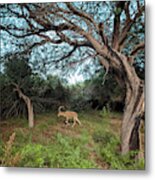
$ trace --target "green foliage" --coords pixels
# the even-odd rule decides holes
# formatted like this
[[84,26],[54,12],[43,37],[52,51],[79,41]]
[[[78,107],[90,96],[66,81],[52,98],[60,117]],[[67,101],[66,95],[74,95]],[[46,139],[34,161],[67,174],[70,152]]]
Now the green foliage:
[[104,130],[100,131],[102,130],[98,131],[93,134],[93,138],[96,143],[102,143],[103,146],[108,144],[109,143],[113,136],[113,134],[109,131],[102,131]]
[[144,159],[137,160],[134,158],[133,157],[138,153],[133,151],[125,155],[121,155],[120,150],[119,152],[120,146],[120,141],[112,132],[106,131],[101,132],[100,130],[100,132],[96,132],[93,136],[94,141],[98,143],[98,152],[104,161],[108,163],[111,169],[127,170],[144,169]]
[[59,133],[56,136],[57,143],[61,147],[57,149],[60,149],[57,154],[56,162],[59,167],[74,168],[91,168],[96,167],[94,163],[90,160],[89,159],[88,155],[88,150],[84,149],[84,146],[87,141],[86,140],[84,137],[80,137],[83,139],[75,140],[73,139],[75,138],[71,138],[63,137],[63,135]]
[[43,146],[39,144],[28,144],[21,149],[22,161],[21,159],[20,166],[29,167],[44,167],[65,168],[95,168],[96,166],[94,162],[90,160],[89,159],[88,155],[88,150],[84,150],[85,141],[80,141],[79,139],[78,143],[73,139],[68,137],[64,137],[62,134],[58,133],[55,137],[55,142],[50,146]]
[[47,78],[44,78],[40,75],[36,73],[33,73],[28,61],[29,56],[27,56],[23,54],[18,55],[16,54],[12,54],[7,57],[6,57],[4,65],[4,72],[0,74],[0,91],[2,95],[0,100],[2,109],[1,110],[1,118],[17,117],[21,116],[22,117],[27,117],[27,108],[24,101],[18,96],[17,92],[14,91],[15,86],[14,88],[13,82],[14,83],[18,84],[23,93],[29,97],[32,101],[34,109],[34,112],[37,113],[46,112],[52,109],[56,110],[60,104],[66,104],[68,103],[70,98],[70,94],[69,89],[65,88],[57,76],[47,76]]
[[30,86],[32,85],[31,82],[32,69],[31,68],[29,64],[28,65],[28,60],[29,56],[22,54],[11,54],[6,60],[4,64],[4,71],[11,83],[15,83],[19,85],[20,87],[24,88],[24,91],[28,91]]
[[[103,87],[102,85],[104,73],[103,71],[100,73],[96,74],[92,80],[87,80],[84,82],[68,88],[68,87],[64,86],[57,76],[48,75],[45,79],[38,73],[34,73],[29,64],[28,60],[29,56],[24,54],[19,55],[15,54],[11,54],[10,56],[5,59],[4,68],[4,73],[0,75],[0,82],[2,82],[1,89],[0,89],[3,95],[1,99],[2,107],[3,107],[2,112],[2,117],[6,118],[11,117],[17,117],[19,116],[26,117],[27,113],[27,109],[25,104],[22,99],[19,98],[16,92],[13,91],[14,86],[10,83],[14,82],[18,84],[21,89],[32,101],[34,108],[34,113],[42,113],[46,112],[50,110],[57,110],[58,106],[62,105],[66,105],[68,109],[71,109],[77,111],[92,109],[101,109],[107,106],[111,100],[112,95],[117,96],[120,91],[112,75],[108,75]],[[109,113],[105,111],[104,114]]]
[[28,144],[24,146],[21,150],[22,160],[19,165],[19,166],[26,167],[43,167],[45,155],[48,153],[44,150],[46,150],[46,148],[44,148],[44,146],[37,144]]
[[18,94],[14,90],[15,87],[14,87],[13,83],[16,83],[24,93],[25,94],[29,96],[31,95],[30,91],[31,93],[32,82],[31,80],[32,70],[29,64],[28,63],[28,56],[24,54],[9,54],[9,55],[5,57],[4,66],[4,72],[0,74],[1,89],[0,89],[2,94],[1,103],[2,108],[1,113],[1,118],[15,117],[20,116],[26,116],[27,112],[27,109],[25,104],[23,100],[19,98]]
[[110,115],[110,109],[108,105],[107,104],[107,108],[106,106],[103,107],[101,113],[100,111],[101,116],[105,119],[109,119]]
[[[124,101],[125,93],[124,89],[120,87],[117,83],[113,74],[113,73],[108,72],[110,73],[106,76],[106,79],[103,79],[105,72],[104,70],[100,69],[100,72],[93,75],[92,79],[87,80],[82,83],[80,83],[71,87],[70,89],[72,97],[71,100],[71,106],[72,108],[80,111],[83,110],[87,110],[94,109],[101,110],[105,107],[108,112],[111,108],[111,110],[115,110],[116,105],[117,106],[117,100],[123,106]],[[122,108],[124,107],[120,107],[119,111],[121,111],[124,109]],[[120,92],[122,93],[120,97]]]

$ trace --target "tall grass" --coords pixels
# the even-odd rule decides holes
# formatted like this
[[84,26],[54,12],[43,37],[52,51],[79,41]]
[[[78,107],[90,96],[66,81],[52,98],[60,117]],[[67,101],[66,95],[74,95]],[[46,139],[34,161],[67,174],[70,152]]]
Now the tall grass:
[[2,147],[2,143],[1,146],[1,151],[2,149],[0,161],[1,166],[16,166],[19,162],[21,159],[21,155],[20,153],[15,151],[14,147],[15,135],[16,137],[15,131],[9,138],[9,139]]

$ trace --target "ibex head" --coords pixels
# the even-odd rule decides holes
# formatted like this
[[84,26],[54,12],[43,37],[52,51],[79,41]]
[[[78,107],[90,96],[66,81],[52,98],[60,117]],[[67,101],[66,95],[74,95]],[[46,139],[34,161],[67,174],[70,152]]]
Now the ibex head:
[[61,110],[66,108],[63,106],[59,106],[58,111],[58,112],[57,116],[60,117],[64,112]]

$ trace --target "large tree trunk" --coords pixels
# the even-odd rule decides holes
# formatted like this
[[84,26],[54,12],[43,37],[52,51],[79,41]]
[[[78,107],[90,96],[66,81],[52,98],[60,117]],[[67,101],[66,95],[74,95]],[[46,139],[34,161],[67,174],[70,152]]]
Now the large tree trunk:
[[133,80],[131,84],[130,82],[130,86],[131,87],[127,86],[126,94],[125,109],[122,123],[121,138],[121,144],[122,154],[126,154],[130,150],[138,150],[140,145],[139,144],[139,129],[141,117],[141,115],[144,111],[144,90],[140,83],[139,84]]
[[113,54],[113,56],[119,63],[120,61],[120,66],[113,65],[115,66],[118,72],[118,79],[122,80],[126,89],[126,95],[124,113],[122,122],[121,137],[121,150],[122,154],[126,154],[127,153],[131,150],[138,150],[139,148],[139,131],[140,119],[142,115],[144,112],[144,83],[137,75],[133,66],[129,61],[128,63],[128,58],[121,54],[112,50]]
[[17,84],[13,83],[13,85],[17,88],[13,89],[18,92],[19,97],[23,99],[27,107],[28,115],[28,120],[29,128],[33,128],[34,126],[34,118],[33,105],[29,97],[24,94],[21,90]]
[[109,69],[110,68],[115,72],[116,80],[125,87],[126,92],[126,96],[124,113],[122,122],[121,137],[121,148],[122,154],[125,154],[129,152],[129,150],[134,149],[134,150],[139,148],[139,123],[137,119],[139,119],[140,115],[144,112],[144,87],[143,83],[137,75],[133,66],[133,63],[129,61],[127,57],[121,53],[114,49],[109,46],[104,42],[105,46],[104,47],[100,45],[98,41],[92,37],[88,32],[87,34],[85,34],[86,37],[92,45],[100,57],[100,61],[103,66]]
[[[117,79],[125,86],[126,92],[125,106],[124,111],[122,123],[121,136],[121,150],[122,154],[126,154],[127,153],[131,150],[139,150],[139,129],[140,121],[141,117],[144,112],[144,83],[137,75],[133,66],[129,61],[128,63],[128,58],[121,54],[111,49],[110,48],[111,54],[111,59],[112,57],[114,63],[111,64],[111,67],[118,73],[115,73]],[[116,63],[114,62],[119,62],[120,64]]]

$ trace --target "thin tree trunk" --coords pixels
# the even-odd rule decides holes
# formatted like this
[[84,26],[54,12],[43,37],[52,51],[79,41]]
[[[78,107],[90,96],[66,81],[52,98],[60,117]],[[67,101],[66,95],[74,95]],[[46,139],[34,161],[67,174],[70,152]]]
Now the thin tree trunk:
[[34,116],[33,105],[29,97],[24,94],[21,90],[17,84],[13,83],[13,85],[17,88],[13,89],[18,92],[19,97],[23,99],[27,107],[28,115],[28,120],[29,128],[33,128],[34,126]]
[[34,117],[33,106],[31,102],[30,98],[27,97],[27,102],[28,116],[29,128],[33,128],[34,126]]

